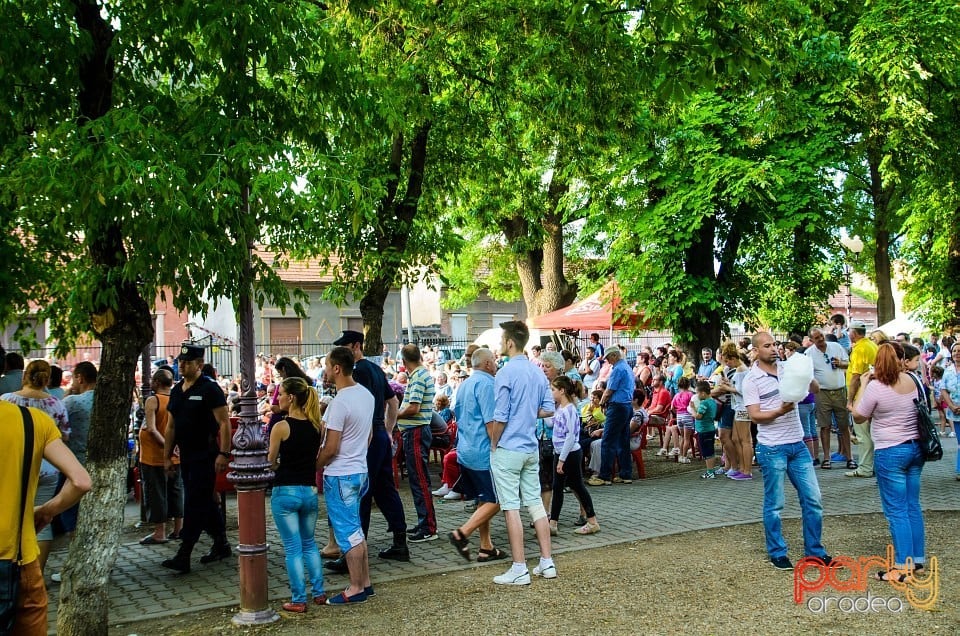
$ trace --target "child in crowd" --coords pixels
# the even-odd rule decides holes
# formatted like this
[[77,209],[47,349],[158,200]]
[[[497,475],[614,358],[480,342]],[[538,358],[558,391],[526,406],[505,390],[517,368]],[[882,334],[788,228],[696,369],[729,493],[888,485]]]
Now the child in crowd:
[[707,471],[701,475],[701,479],[715,479],[715,473],[714,469],[715,463],[714,451],[716,431],[715,421],[717,412],[717,403],[710,395],[711,387],[708,381],[698,381],[697,389],[698,406],[693,416],[701,454],[705,460]]
[[930,370],[933,395],[933,401],[940,418],[941,426],[941,437],[948,437],[953,436],[953,431],[951,430],[950,423],[946,416],[946,404],[941,395],[941,391],[943,386],[944,368],[940,366],[935,366]]
[[676,414],[677,423],[681,436],[680,449],[678,463],[690,463],[693,452],[694,417],[688,412],[688,408],[694,395],[690,390],[690,382],[688,378],[680,377],[677,383],[678,390],[672,401],[672,406]]

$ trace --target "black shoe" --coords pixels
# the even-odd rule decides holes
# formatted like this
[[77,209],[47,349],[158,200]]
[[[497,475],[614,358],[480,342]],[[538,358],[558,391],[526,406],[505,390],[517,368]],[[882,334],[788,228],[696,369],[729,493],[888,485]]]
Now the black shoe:
[[379,551],[378,556],[383,559],[395,560],[399,561],[410,562],[409,548],[405,545],[393,545],[390,547]]
[[189,573],[191,569],[189,556],[178,554],[173,557],[173,558],[165,560],[161,563],[162,567],[170,569],[183,574]]
[[342,574],[347,574],[349,571],[344,557],[340,557],[342,558],[327,561],[324,565],[325,568],[335,573]]
[[232,556],[232,551],[229,545],[222,545],[220,546],[214,545],[207,554],[200,557],[200,563],[207,564],[215,562]]
[[770,562],[776,569],[781,570],[793,570],[794,566],[787,556],[780,557],[771,557]]
[[408,540],[413,543],[417,543],[436,540],[439,536],[436,534],[421,530],[415,534],[408,536]]

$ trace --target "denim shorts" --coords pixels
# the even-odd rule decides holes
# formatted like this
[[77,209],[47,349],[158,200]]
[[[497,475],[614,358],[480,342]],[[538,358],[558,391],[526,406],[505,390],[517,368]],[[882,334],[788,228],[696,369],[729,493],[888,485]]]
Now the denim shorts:
[[496,491],[497,498],[503,510],[519,510],[521,506],[531,506],[542,502],[540,495],[539,468],[539,452],[523,453],[500,448],[491,453],[491,473]]
[[732,429],[733,427],[735,412],[733,408],[728,404],[724,404],[718,422],[718,427],[722,429]]
[[687,413],[682,414],[678,414],[676,418],[678,427],[682,430],[689,430],[693,431],[695,427],[695,420],[692,416]]
[[339,476],[324,475],[324,496],[329,521],[333,530],[336,541],[341,550],[345,554],[351,549],[362,543],[365,538],[361,525],[360,514],[360,503],[361,499],[368,489],[368,473]]

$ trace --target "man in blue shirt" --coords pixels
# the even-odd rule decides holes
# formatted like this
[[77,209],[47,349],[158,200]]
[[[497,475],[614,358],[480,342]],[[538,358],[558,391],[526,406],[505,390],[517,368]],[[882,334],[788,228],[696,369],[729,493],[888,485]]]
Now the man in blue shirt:
[[469,500],[474,498],[479,502],[475,511],[465,523],[448,535],[449,540],[463,558],[470,561],[469,537],[474,530],[479,530],[480,546],[477,561],[483,562],[506,558],[506,554],[493,546],[490,535],[490,521],[500,510],[490,471],[490,441],[488,429],[494,424],[496,359],[492,351],[486,348],[478,348],[471,356],[473,373],[458,389],[458,398],[454,408],[458,425],[457,458],[461,468],[458,490]]
[[601,467],[598,476],[592,477],[587,483],[591,485],[610,485],[614,460],[618,462],[620,475],[612,480],[618,483],[632,483],[632,466],[629,445],[629,422],[633,414],[632,401],[636,381],[619,348],[611,347],[606,356],[606,361],[613,366],[600,402],[605,408],[606,419],[601,440]]
[[529,585],[531,578],[525,561],[523,537],[524,532],[519,511],[521,505],[526,506],[533,520],[541,555],[540,564],[534,568],[533,575],[555,578],[558,573],[551,557],[551,545],[548,518],[540,496],[538,441],[536,437],[536,419],[553,416],[555,406],[545,375],[523,353],[529,338],[529,330],[522,321],[509,321],[499,324],[503,331],[501,350],[510,358],[495,377],[495,399],[494,422],[488,427],[491,449],[491,471],[501,508],[504,512],[513,562],[511,569],[494,579],[494,583],[506,585]]
[[703,362],[698,366],[697,377],[700,380],[704,380],[708,381],[719,365],[717,361],[713,356],[713,351],[708,347],[703,347],[701,354]]

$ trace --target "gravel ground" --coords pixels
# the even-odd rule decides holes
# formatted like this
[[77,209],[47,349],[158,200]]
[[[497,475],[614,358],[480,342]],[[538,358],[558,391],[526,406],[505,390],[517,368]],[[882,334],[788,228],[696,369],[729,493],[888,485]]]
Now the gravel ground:
[[[844,612],[835,606],[821,614],[793,601],[793,573],[774,570],[765,558],[761,525],[754,524],[699,531],[561,555],[557,559],[560,576],[554,580],[534,580],[532,585],[513,589],[495,586],[490,579],[506,567],[504,562],[449,574],[410,579],[377,586],[378,596],[365,604],[347,608],[311,607],[306,615],[286,615],[273,626],[238,631],[229,621],[236,608],[219,609],[113,627],[111,635],[158,634],[188,635],[238,633],[254,635],[279,634],[529,634],[542,631],[559,634],[675,634],[678,630],[698,634],[860,634],[885,631],[895,634],[960,634],[960,537],[955,533],[960,521],[958,512],[927,512],[927,550],[938,558],[939,596],[931,612],[912,608],[891,584],[870,579],[866,590],[845,596],[889,599],[896,613],[885,609],[870,613]],[[827,518],[823,541],[833,555],[883,555],[889,539],[885,518],[878,514]],[[802,541],[799,520],[786,520],[783,528],[794,555]],[[842,595],[827,590],[813,596]]]

